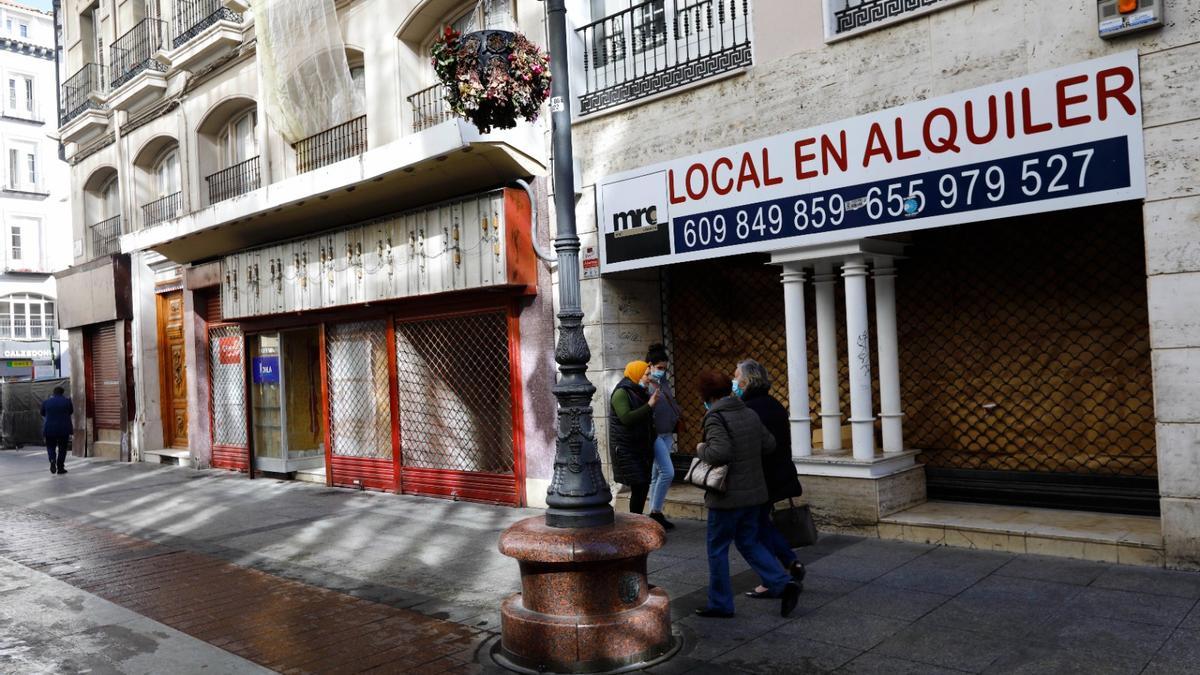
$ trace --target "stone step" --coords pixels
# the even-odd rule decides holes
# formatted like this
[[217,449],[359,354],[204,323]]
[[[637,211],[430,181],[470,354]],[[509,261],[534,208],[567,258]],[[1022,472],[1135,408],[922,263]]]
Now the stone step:
[[[707,510],[704,504],[704,489],[687,484],[675,483],[669,489],[663,512],[668,519],[707,520]],[[620,512],[629,512],[629,489],[623,487],[616,497],[616,510]]]
[[932,501],[883,518],[878,525],[879,538],[977,549],[1045,555],[1115,563],[1161,567],[1164,561],[1160,519],[1155,517],[996,505]]
[[157,463],[169,465],[189,465],[191,457],[190,451],[171,448],[164,449],[148,450],[143,452],[143,461],[151,463]]
[[121,460],[121,445],[119,441],[93,441],[88,448],[90,457],[105,459],[110,459]]

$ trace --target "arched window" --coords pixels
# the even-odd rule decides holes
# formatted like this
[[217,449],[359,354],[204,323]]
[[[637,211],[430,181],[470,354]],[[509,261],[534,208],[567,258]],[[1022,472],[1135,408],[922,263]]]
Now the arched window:
[[118,179],[115,174],[99,189],[99,206],[101,215],[100,220],[105,220],[120,215],[120,205],[118,183]]
[[219,150],[223,168],[228,168],[245,161],[258,155],[257,144],[257,123],[255,110],[251,110],[234,117],[222,130],[219,137]]
[[165,152],[156,162],[154,169],[157,196],[160,198],[175,194],[181,190],[181,179],[178,148],[172,147]]
[[54,336],[56,329],[54,299],[35,294],[13,294],[0,298],[0,338],[9,339],[47,339]]

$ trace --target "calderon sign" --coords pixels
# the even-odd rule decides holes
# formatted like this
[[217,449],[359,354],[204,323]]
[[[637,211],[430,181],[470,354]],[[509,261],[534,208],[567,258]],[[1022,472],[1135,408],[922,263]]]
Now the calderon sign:
[[742,253],[775,250],[1145,197],[1140,88],[1136,51],[1131,51],[1030,76],[650,166],[601,179],[596,188],[603,272],[611,272]]

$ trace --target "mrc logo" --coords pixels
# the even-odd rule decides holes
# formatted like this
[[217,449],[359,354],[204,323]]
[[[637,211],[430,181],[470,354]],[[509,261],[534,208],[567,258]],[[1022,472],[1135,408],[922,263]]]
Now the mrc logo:
[[658,231],[658,206],[652,205],[647,207],[615,212],[612,215],[612,221],[611,232],[617,237],[648,233]]

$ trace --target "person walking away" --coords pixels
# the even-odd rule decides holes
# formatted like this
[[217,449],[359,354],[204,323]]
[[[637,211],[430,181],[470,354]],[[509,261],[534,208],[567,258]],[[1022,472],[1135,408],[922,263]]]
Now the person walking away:
[[668,492],[675,475],[675,471],[671,456],[674,435],[680,416],[680,411],[667,377],[669,360],[665,345],[655,344],[649,348],[646,360],[650,365],[650,391],[661,396],[660,404],[654,407],[653,418],[655,437],[653,447],[653,465],[649,494],[650,516],[666,530],[674,529],[675,525],[666,518],[663,511]]
[[649,364],[643,361],[632,361],[626,365],[623,379],[617,384],[610,397],[611,414],[610,419],[609,441],[614,479],[630,488],[630,512],[642,515],[649,490],[653,452],[653,411],[660,398],[658,393],[651,394],[646,390],[649,379]]
[[763,581],[770,596],[781,599],[780,615],[788,617],[798,604],[800,588],[758,538],[758,520],[762,505],[768,497],[762,466],[762,455],[775,449],[775,440],[752,411],[732,393],[729,377],[716,372],[701,374],[699,390],[708,412],[703,419],[703,442],[697,446],[697,456],[712,466],[727,466],[726,490],[721,493],[710,490],[705,493],[705,503],[708,510],[707,546],[709,568],[708,606],[695,612],[701,617],[730,618],[735,616],[728,558],[730,542],[734,543],[742,556]]
[[[775,450],[763,456],[762,462],[768,497],[767,501],[761,506],[758,521],[759,540],[775,557],[801,587],[806,571],[786,539],[775,526],[771,518],[774,504],[783,500],[800,496],[803,490],[791,459],[791,441],[789,415],[785,407],[769,393],[771,383],[766,368],[752,358],[738,362],[734,375],[734,394],[739,395],[746,407],[756,413],[763,425],[774,437],[776,444]],[[771,598],[766,585],[761,585],[745,594],[752,598]]]
[[52,474],[66,474],[65,459],[73,428],[72,422],[73,408],[72,402],[64,396],[65,390],[60,386],[53,389],[52,396],[42,402],[40,412],[44,420],[43,431]]

